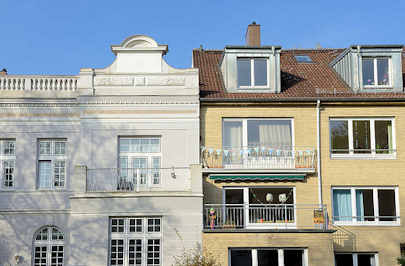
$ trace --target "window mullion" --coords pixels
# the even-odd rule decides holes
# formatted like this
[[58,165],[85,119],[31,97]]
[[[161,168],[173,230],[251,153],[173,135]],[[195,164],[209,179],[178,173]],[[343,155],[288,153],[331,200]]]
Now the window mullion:
[[379,220],[379,214],[378,197],[378,189],[375,189],[374,187],[373,192],[374,209],[374,212],[375,220],[378,224]]
[[352,254],[353,258],[353,266],[358,266],[358,254],[356,253],[354,253]]
[[378,71],[377,62],[377,58],[374,58],[373,63],[374,61],[374,85],[377,86],[378,86]]
[[352,213],[352,222],[355,223],[357,222],[357,214],[356,197],[356,190],[355,188],[351,188],[351,197]]
[[277,249],[278,255],[278,266],[284,266],[284,250],[282,249]]
[[254,69],[254,60],[252,57],[250,61],[251,61],[251,86],[254,87],[255,85],[254,72],[255,74]]
[[253,249],[251,250],[252,262],[252,266],[258,266],[258,254],[257,249]]
[[370,142],[371,154],[374,155],[376,154],[375,136],[375,119],[370,119]]
[[248,130],[247,119],[243,119],[245,120],[242,120],[242,128],[243,132],[242,136],[243,134],[242,144],[243,148],[242,148],[243,150],[247,148],[248,146]]
[[348,125],[348,133],[349,149],[349,154],[353,154],[354,153],[353,146],[354,148],[353,141],[353,121],[354,120],[350,119],[348,121],[347,119]]

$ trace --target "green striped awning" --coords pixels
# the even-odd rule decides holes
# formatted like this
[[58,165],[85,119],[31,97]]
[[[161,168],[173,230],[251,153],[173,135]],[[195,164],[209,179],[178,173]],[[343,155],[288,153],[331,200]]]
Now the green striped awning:
[[279,174],[275,175],[211,175],[208,177],[212,180],[223,181],[250,181],[254,180],[269,181],[288,181],[303,180],[305,179],[305,175],[290,175],[292,174],[286,175],[282,175]]

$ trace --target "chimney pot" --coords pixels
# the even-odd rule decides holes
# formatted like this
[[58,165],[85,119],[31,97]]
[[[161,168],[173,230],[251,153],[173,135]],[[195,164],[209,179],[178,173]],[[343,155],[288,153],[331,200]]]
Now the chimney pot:
[[253,46],[258,47],[261,45],[260,36],[260,25],[253,21],[252,24],[248,25],[247,31],[246,34],[246,45],[249,46]]

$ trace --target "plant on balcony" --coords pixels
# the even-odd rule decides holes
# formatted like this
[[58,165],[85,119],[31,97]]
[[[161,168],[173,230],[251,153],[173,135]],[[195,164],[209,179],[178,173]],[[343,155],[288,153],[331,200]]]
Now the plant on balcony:
[[398,257],[397,260],[398,264],[402,266],[405,266],[405,256],[400,256],[402,257]]
[[175,262],[172,266],[219,266],[221,265],[217,262],[215,257],[211,253],[207,251],[203,251],[199,245],[197,247],[189,250],[185,250],[181,255],[174,257]]

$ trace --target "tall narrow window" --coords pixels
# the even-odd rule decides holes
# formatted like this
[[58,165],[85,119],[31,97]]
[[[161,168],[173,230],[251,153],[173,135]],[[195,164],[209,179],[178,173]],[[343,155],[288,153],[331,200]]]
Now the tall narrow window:
[[135,217],[118,217],[110,219],[110,254],[109,265],[116,265],[129,266],[136,265],[143,266],[150,265],[157,266],[161,265],[161,252],[162,248],[161,239],[161,218]]
[[161,175],[160,171],[161,165],[161,150],[160,137],[119,137],[119,164],[120,174],[117,181],[117,190],[133,190],[138,186],[155,186],[161,184]]
[[33,266],[64,266],[64,234],[57,228],[52,226],[48,226],[41,229],[34,235],[33,256]]
[[66,177],[66,164],[67,160],[66,153],[66,139],[40,139],[38,142],[38,148],[39,152],[38,157],[38,189],[59,189],[65,187]]
[[15,164],[16,160],[15,147],[15,139],[0,139],[0,170],[1,188],[6,189],[13,188],[15,185]]
[[241,88],[245,87],[249,88],[250,87],[268,87],[268,73],[267,68],[268,58],[237,58],[237,67],[238,87]]

